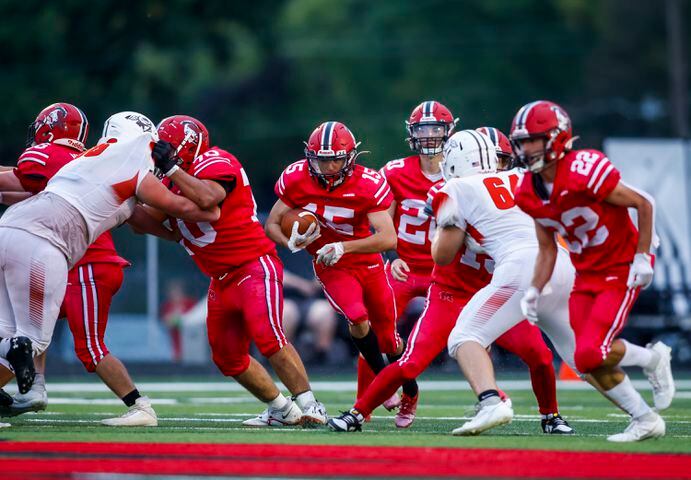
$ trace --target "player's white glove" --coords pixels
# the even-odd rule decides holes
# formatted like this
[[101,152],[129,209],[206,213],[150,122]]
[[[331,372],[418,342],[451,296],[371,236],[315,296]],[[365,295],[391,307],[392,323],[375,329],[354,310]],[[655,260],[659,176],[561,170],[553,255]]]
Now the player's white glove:
[[653,269],[650,255],[646,253],[636,253],[633,262],[631,263],[627,282],[627,287],[630,288],[642,287],[644,289],[648,287],[652,282],[654,272]]
[[319,237],[320,233],[317,223],[311,224],[303,235],[298,232],[299,225],[297,221],[293,225],[292,232],[287,245],[291,252],[295,253],[305,248]]
[[522,313],[531,324],[536,324],[538,320],[537,308],[538,310],[538,300],[540,296],[540,291],[535,287],[531,285],[526,291],[521,299],[520,304]]
[[332,266],[336,264],[344,254],[344,247],[342,242],[336,242],[325,245],[317,251],[317,263],[321,263],[326,266]]

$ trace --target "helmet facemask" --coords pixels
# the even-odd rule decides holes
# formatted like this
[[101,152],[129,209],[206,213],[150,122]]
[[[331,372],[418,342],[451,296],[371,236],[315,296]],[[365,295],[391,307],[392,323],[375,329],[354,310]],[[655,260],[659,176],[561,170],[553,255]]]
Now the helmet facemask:
[[[352,174],[354,167],[355,159],[359,154],[355,148],[350,153],[338,152],[334,155],[319,155],[308,148],[304,149],[307,160],[309,172],[313,177],[317,179],[318,183],[329,191],[333,190],[344,182],[346,178]],[[344,161],[343,165],[337,172],[331,173],[322,173],[321,165],[330,161]]]
[[[540,134],[542,135],[536,135],[521,137],[512,136],[511,142],[514,150],[516,152],[515,161],[516,166],[527,170],[533,173],[538,173],[549,166],[556,155],[552,150],[552,140],[555,135]],[[534,152],[529,154],[524,151],[523,141],[531,139],[543,139],[543,148]]]
[[410,136],[407,139],[411,150],[422,155],[433,156],[443,153],[444,144],[448,139],[453,127],[444,122],[423,122],[410,124],[406,122],[408,131]]

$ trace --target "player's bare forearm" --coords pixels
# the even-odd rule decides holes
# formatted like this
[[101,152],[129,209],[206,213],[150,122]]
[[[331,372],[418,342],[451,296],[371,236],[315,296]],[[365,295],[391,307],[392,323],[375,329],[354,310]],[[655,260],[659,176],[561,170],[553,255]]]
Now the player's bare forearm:
[[380,231],[366,238],[343,242],[344,250],[344,254],[353,253],[380,253],[389,250],[395,250],[397,243],[397,238],[395,233]]
[[453,226],[438,228],[432,243],[431,251],[434,262],[440,266],[444,266],[451,263],[462,246],[466,235],[465,231],[460,228]]
[[6,192],[10,191],[17,192],[23,192],[24,189],[16,174],[11,169],[6,171],[0,171],[0,191]]
[[392,219],[387,210],[372,212],[367,215],[371,227],[374,229],[375,233],[367,238],[343,242],[344,249],[344,253],[378,253],[396,249],[397,243],[397,236],[394,228]]
[[637,253],[649,253],[651,247],[653,235],[654,211],[654,199],[648,194],[630,187],[620,181],[611,193],[605,200],[612,204],[636,209],[638,214],[637,218],[639,234],[637,249]]
[[287,247],[289,239],[284,235],[280,227],[281,221],[286,212],[290,211],[290,207],[284,203],[279,199],[274,204],[265,223],[265,232],[269,238],[279,245]]
[[538,254],[536,259],[533,277],[531,285],[541,291],[548,282],[551,277],[555,265],[558,252],[557,244],[553,234],[537,222],[535,223],[539,249]]
[[15,167],[9,166],[0,165],[0,172],[12,171]]
[[224,200],[226,193],[223,187],[215,181],[209,180],[201,180],[188,174],[180,168],[169,177],[180,189],[182,194],[203,209],[208,209],[217,205]]
[[160,220],[149,214],[152,209],[147,209],[143,206],[137,205],[132,216],[128,219],[128,223],[136,234],[149,234],[171,241],[176,242],[180,240],[180,236],[179,232],[175,232],[165,227]]
[[17,192],[11,191],[13,192],[0,192],[0,203],[7,205],[12,205],[20,202],[32,196],[32,193],[28,192]]

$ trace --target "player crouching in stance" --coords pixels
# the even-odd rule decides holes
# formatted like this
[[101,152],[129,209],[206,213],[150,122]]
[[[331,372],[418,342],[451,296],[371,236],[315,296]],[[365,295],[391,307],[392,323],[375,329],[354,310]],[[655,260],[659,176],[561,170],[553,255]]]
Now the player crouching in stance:
[[[355,163],[358,143],[349,129],[343,123],[330,121],[319,125],[311,134],[305,148],[306,159],[291,164],[284,171],[274,187],[279,198],[274,205],[266,222],[266,231],[270,238],[294,252],[304,248],[315,257],[313,264],[315,272],[331,305],[346,317],[354,343],[375,375],[386,366],[381,353],[386,354],[392,362],[399,358],[404,348],[404,343],[397,334],[395,324],[396,308],[392,289],[387,279],[381,252],[396,248],[396,235],[392,220],[387,211],[392,201],[391,189],[384,178],[375,171]],[[296,207],[313,212],[319,221],[320,229],[309,228],[302,236],[295,227],[289,238],[281,229],[281,222],[285,214]],[[414,380],[403,385],[403,392],[413,397],[417,394],[417,385]]]
[[[533,225],[529,218],[514,205],[511,188],[519,180],[515,172],[496,172],[496,150],[490,139],[476,131],[462,131],[450,138],[445,147],[442,168],[447,182],[434,199],[433,207],[438,227],[432,246],[432,255],[437,265],[444,266],[451,264],[465,244],[466,251],[487,253],[495,263],[491,282],[475,293],[460,314],[448,338],[449,355],[456,359],[478,400],[477,413],[472,419],[453,431],[453,435],[474,435],[512,420],[514,410],[505,402],[501,401],[487,347],[505,333],[523,321],[520,305],[522,294],[529,287],[530,274],[538,249]],[[562,251],[558,258],[557,267],[551,281],[551,291],[540,310],[540,328],[551,340],[561,357],[572,366],[575,343],[568,321],[567,301],[574,273],[566,252]],[[557,414],[546,420],[558,422],[560,433],[571,433],[571,427]]]
[[[643,368],[652,386],[655,406],[658,412],[670,406],[675,389],[670,364],[670,348],[661,342],[643,348],[616,337],[625,325],[628,314],[640,290],[652,283],[653,267],[650,252],[653,243],[654,202],[648,195],[625,184],[618,171],[602,152],[590,149],[571,150],[573,139],[570,118],[560,106],[548,101],[536,101],[523,106],[514,118],[510,137],[520,164],[528,170],[516,191],[517,205],[534,218],[539,242],[539,253],[530,287],[526,290],[522,303],[525,314],[532,318],[546,300],[547,281],[552,274],[557,250],[556,234],[565,240],[578,275],[569,300],[570,321],[576,336],[575,362],[579,371],[592,377],[607,397],[631,416],[631,423],[624,432],[607,437],[612,442],[628,442],[665,435],[665,424],[662,418],[650,408],[635,389],[621,367],[636,366]],[[627,208],[637,209],[638,231],[631,220]]]
[[[172,215],[194,221],[213,221],[219,217],[219,209],[202,210],[189,200],[171,194],[153,174],[152,148],[157,140],[153,124],[143,115],[132,112],[121,112],[110,117],[106,123],[103,136],[97,145],[59,170],[40,193],[9,208],[0,220],[0,299],[0,356],[0,387],[4,386],[15,374],[20,393],[26,393],[33,384],[35,372],[32,357],[45,351],[49,344],[65,293],[69,270],[80,260],[91,243],[108,230],[125,222],[133,215],[138,201],[144,202]],[[131,409],[143,410],[155,419],[155,415],[146,397],[140,397]]]
[[[283,328],[283,264],[277,256],[274,243],[267,238],[256,215],[256,206],[248,178],[241,164],[232,154],[218,147],[211,147],[207,128],[198,120],[181,114],[163,119],[158,127],[159,136],[166,143],[154,153],[156,164],[168,178],[173,192],[191,199],[203,208],[219,205],[221,217],[213,222],[195,222],[178,220],[175,226],[182,235],[182,243],[202,272],[211,277],[208,295],[207,329],[213,360],[224,375],[232,377],[256,397],[267,404],[267,409],[257,417],[243,421],[244,425],[258,427],[273,426],[325,424],[327,419],[325,407],[315,399],[303,364],[295,348],[287,341]],[[294,396],[294,401],[281,393],[263,366],[248,354],[252,340],[269,361],[277,375]]]

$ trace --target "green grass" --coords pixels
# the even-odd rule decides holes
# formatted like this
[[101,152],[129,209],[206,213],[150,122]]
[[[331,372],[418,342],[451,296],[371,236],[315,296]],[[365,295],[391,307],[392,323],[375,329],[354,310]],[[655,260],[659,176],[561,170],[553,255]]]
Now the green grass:
[[[471,412],[474,399],[469,391],[423,391],[417,420],[409,430],[397,430],[393,424],[393,414],[378,408],[372,422],[365,425],[361,433],[337,434],[324,429],[251,429],[240,426],[240,421],[261,411],[264,407],[245,392],[155,392],[152,396],[159,419],[159,427],[120,429],[101,426],[98,420],[123,413],[125,406],[113,404],[98,404],[98,400],[114,398],[106,393],[50,393],[54,401],[47,411],[3,420],[12,422],[12,427],[0,430],[0,439],[25,441],[164,442],[255,443],[278,443],[364,445],[474,447],[647,452],[676,452],[691,453],[691,396],[685,391],[664,414],[667,424],[667,436],[663,439],[623,445],[606,442],[606,435],[623,431],[629,420],[595,391],[560,391],[559,396],[562,413],[576,429],[577,435],[569,437],[548,436],[541,433],[534,397],[529,390],[510,391],[516,417],[513,423],[476,437],[452,437],[450,431],[461,424]],[[316,392],[332,415],[351,406],[354,392]],[[70,399],[89,399],[83,404],[66,403]],[[157,400],[175,400],[173,404],[155,404]],[[649,401],[650,392],[644,394]]]

